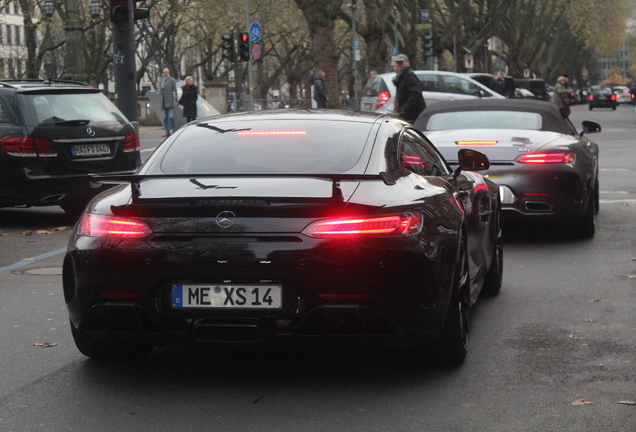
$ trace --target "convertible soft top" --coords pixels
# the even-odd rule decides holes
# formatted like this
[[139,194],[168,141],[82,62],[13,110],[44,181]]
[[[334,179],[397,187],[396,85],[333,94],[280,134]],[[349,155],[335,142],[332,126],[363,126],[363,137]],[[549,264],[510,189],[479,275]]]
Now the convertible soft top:
[[571,135],[573,131],[562,116],[557,106],[550,102],[522,99],[477,99],[473,100],[442,102],[436,103],[426,108],[420,115],[413,125],[421,131],[427,131],[426,127],[431,116],[440,113],[470,111],[517,111],[539,113],[542,117],[542,123],[541,130],[554,132]]

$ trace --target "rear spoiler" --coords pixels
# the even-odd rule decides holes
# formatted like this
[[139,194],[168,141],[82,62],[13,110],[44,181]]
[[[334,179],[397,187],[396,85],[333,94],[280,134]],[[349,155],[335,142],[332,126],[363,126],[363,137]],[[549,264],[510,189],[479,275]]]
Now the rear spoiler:
[[88,175],[91,186],[98,187],[104,184],[125,184],[130,183],[132,188],[132,197],[133,203],[141,198],[140,193],[140,182],[144,180],[161,179],[189,179],[190,182],[198,186],[206,188],[197,180],[203,178],[311,178],[327,180],[332,182],[332,199],[340,202],[344,200],[340,186],[340,182],[345,180],[354,181],[374,181],[381,180],[387,185],[393,185],[397,182],[388,172],[383,172],[379,174],[287,174],[280,173],[254,174],[158,174],[132,175],[108,175],[90,174]]

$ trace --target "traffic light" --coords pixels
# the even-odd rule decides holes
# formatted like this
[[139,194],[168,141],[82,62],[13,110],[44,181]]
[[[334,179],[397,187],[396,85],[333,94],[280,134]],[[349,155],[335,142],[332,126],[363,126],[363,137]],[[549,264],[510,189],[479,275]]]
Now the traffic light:
[[234,39],[233,34],[229,33],[231,34],[226,34],[222,36],[222,42],[223,58],[227,60],[232,63],[236,61],[235,50],[235,43]]
[[249,34],[245,32],[246,33],[240,33],[239,35],[238,52],[238,56],[240,61],[249,61],[250,57],[250,51]]
[[110,17],[113,24],[118,26],[122,26],[129,22],[132,14],[130,8],[131,4],[130,4],[129,0],[110,0]]
[[425,59],[433,56],[433,52],[432,29],[432,23],[424,23],[424,28],[421,33],[422,51],[422,55]]

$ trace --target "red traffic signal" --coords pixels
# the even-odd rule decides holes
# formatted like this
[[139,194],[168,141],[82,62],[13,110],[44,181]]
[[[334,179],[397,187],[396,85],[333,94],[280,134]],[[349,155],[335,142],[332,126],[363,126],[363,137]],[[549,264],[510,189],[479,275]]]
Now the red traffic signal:
[[244,32],[239,34],[238,55],[240,61],[249,61],[250,57],[250,46],[249,37],[248,33]]

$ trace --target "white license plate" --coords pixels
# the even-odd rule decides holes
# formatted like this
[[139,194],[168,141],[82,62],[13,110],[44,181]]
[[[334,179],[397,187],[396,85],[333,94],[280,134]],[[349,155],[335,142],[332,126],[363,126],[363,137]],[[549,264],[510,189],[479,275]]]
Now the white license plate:
[[227,284],[212,285],[194,284],[174,284],[172,288],[172,308],[225,308],[274,309],[280,309],[282,305],[282,287],[278,285],[249,285]]
[[93,144],[89,145],[77,145],[71,146],[71,151],[73,156],[83,156],[81,157],[90,156],[101,156],[110,155],[110,146],[107,144]]
[[371,104],[369,103],[365,103],[363,109],[366,110],[371,110]]

